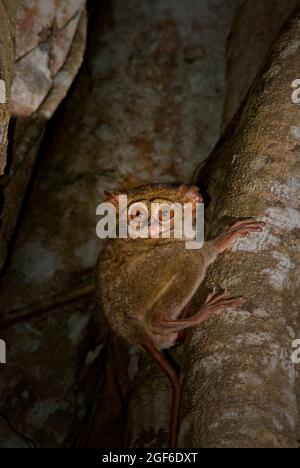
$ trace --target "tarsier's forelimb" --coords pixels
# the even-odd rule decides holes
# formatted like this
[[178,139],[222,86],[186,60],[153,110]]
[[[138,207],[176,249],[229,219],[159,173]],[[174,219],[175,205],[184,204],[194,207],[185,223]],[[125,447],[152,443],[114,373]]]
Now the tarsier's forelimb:
[[214,246],[218,253],[221,253],[228,249],[232,247],[236,239],[240,238],[247,237],[252,233],[256,233],[262,231],[265,224],[261,222],[257,222],[252,219],[246,219],[238,221],[232,225],[226,228],[224,233],[214,241]]

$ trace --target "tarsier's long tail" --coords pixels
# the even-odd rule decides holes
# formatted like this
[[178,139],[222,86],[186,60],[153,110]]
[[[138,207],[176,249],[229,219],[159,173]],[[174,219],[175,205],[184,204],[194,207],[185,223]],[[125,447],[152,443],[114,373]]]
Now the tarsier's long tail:
[[143,342],[142,346],[152,357],[164,372],[168,378],[172,386],[172,399],[171,418],[170,423],[169,444],[169,448],[176,448],[177,444],[177,440],[179,424],[180,405],[181,399],[181,387],[179,378],[176,371],[170,362],[166,359],[164,355],[154,344],[149,338]]

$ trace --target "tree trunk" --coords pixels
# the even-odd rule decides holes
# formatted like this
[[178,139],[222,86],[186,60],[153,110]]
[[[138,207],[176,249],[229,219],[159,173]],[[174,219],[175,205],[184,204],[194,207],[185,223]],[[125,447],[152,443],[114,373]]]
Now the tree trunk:
[[223,114],[222,129],[225,129],[236,113],[251,87],[266,56],[270,46],[276,34],[280,29],[290,13],[296,6],[300,2],[297,0],[242,0],[237,8],[232,30],[229,37],[227,53],[228,57],[227,64],[225,101]]
[[218,228],[236,218],[253,217],[266,222],[265,232],[237,242],[231,252],[225,253],[210,270],[206,286],[219,285],[230,290],[231,294],[245,296],[246,303],[241,310],[232,310],[211,318],[207,324],[193,331],[186,343],[184,361],[184,397],[180,441],[181,447],[295,447],[297,412],[295,388],[295,368],[291,359],[292,344],[297,328],[297,317],[299,309],[299,231],[300,227],[299,106],[292,101],[292,83],[297,78],[300,65],[299,48],[300,14],[299,8],[274,44],[270,55],[251,91],[239,120],[215,151],[198,179],[203,181],[203,173],[210,181],[208,191],[213,200],[208,210],[208,220],[211,236],[215,235]]
[[[84,6],[85,0],[67,0],[59,6],[52,0],[46,2],[23,0],[18,1],[16,32],[16,58],[10,104],[15,118],[11,125],[9,154],[4,177],[0,177],[0,273],[6,259],[9,247],[21,209],[25,194],[29,184],[36,159],[47,123],[65,97],[82,63],[86,41],[86,26],[87,20]],[[1,155],[0,157],[0,176],[1,174]]]
[[6,164],[7,136],[8,127],[10,116],[10,92],[12,80],[14,57],[14,38],[15,30],[16,10],[17,0],[12,0],[8,1],[2,0],[0,2],[0,28],[1,32],[0,47],[0,176],[4,173],[4,169]]

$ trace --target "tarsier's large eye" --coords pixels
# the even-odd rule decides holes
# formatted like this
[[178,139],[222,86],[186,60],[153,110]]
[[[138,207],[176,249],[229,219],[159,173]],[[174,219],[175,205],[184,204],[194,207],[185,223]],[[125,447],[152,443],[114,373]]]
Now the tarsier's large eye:
[[159,214],[159,220],[161,224],[167,223],[172,221],[175,215],[175,213],[173,209],[168,205],[164,205],[160,207]]

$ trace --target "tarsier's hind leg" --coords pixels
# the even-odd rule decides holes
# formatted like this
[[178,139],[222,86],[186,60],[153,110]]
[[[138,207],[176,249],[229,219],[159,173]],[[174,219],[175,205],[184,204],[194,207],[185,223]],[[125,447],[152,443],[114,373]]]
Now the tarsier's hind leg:
[[234,307],[238,307],[242,305],[245,301],[243,297],[230,297],[228,290],[217,292],[214,288],[214,290],[207,298],[205,303],[197,314],[194,315],[194,316],[183,319],[171,320],[160,318],[156,319],[153,325],[162,329],[169,329],[173,331],[181,331],[188,328],[199,325],[207,320],[214,313]]
[[169,438],[169,442],[168,444],[169,448],[176,448],[177,444],[177,439],[179,424],[180,405],[181,397],[181,387],[179,378],[175,369],[160,350],[155,346],[153,342],[150,339],[141,344],[141,345],[152,357],[164,372],[168,378],[172,386],[172,401],[171,416]]

